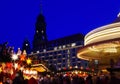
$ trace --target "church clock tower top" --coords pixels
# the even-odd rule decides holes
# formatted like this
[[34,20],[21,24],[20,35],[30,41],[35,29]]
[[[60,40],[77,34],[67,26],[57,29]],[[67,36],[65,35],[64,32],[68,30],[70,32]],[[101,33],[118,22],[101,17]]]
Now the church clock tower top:
[[34,37],[33,42],[33,50],[38,50],[45,47],[45,45],[47,41],[46,27],[46,24],[45,19],[42,13],[42,6],[41,8],[42,4],[40,4],[40,9],[41,9],[40,13],[37,18],[37,20],[35,26],[36,28]]

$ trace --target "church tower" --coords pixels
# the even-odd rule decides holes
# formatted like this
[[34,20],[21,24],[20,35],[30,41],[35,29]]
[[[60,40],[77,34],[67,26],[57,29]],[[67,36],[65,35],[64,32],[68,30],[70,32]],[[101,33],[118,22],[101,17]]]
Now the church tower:
[[35,23],[36,30],[35,28],[35,33],[33,41],[33,50],[37,50],[42,49],[45,47],[47,40],[46,28],[46,24],[45,19],[42,13],[42,6],[41,5],[43,4],[40,4],[40,9],[41,11],[37,18],[36,25]]

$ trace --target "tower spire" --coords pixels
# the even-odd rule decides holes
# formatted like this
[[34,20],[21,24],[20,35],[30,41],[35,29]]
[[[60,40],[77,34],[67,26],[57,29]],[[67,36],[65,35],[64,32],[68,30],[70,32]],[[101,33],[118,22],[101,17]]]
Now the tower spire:
[[46,46],[47,40],[46,28],[46,24],[45,19],[42,13],[43,12],[42,9],[42,0],[40,0],[40,13],[37,18],[37,20],[35,26],[36,28],[34,37],[33,42],[33,50],[38,50],[44,48]]
[[42,5],[42,0],[40,0],[40,14],[44,13],[43,12]]

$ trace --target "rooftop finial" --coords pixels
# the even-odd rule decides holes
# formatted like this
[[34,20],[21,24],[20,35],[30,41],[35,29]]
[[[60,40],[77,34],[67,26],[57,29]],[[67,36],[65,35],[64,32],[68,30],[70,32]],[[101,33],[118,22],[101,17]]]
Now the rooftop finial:
[[120,17],[120,11],[117,16],[118,17]]

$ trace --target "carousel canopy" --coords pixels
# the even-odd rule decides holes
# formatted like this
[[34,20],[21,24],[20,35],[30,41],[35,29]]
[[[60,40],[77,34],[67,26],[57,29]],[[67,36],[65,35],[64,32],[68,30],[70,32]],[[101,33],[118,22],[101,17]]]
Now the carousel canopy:
[[93,30],[88,33],[85,37],[85,43],[84,41],[85,46],[79,49],[77,55],[78,58],[86,60],[97,60],[100,62],[98,63],[104,66],[109,65],[110,65],[110,60],[113,59],[115,61],[119,60],[117,59],[120,58],[120,22],[115,22],[117,23],[114,23],[100,27]]

